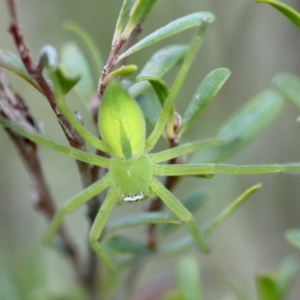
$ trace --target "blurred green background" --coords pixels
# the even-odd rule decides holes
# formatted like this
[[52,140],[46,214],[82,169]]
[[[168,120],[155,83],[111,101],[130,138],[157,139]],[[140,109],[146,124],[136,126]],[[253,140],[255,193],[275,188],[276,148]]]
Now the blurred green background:
[[[216,20],[207,30],[203,44],[189,76],[177,100],[178,111],[182,112],[202,79],[209,71],[219,67],[227,67],[232,71],[232,75],[216,98],[197,123],[188,132],[190,139],[208,137],[216,133],[220,125],[236,110],[257,94],[269,87],[272,77],[283,70],[300,75],[300,33],[298,29],[271,7],[248,0],[186,0],[162,0],[147,18],[142,36],[177,18],[196,11],[212,11],[216,16]],[[254,294],[255,274],[273,269],[287,255],[298,252],[284,241],[283,234],[288,228],[300,226],[299,175],[282,175],[239,176],[219,175],[212,179],[184,179],[174,191],[179,198],[193,187],[204,186],[210,191],[210,200],[197,216],[200,224],[218,212],[251,185],[262,181],[263,189],[250,198],[234,215],[212,234],[210,241],[213,251],[207,256],[190,251],[198,257],[201,267],[206,299],[224,299],[230,292],[222,280],[222,271],[231,270],[245,280]],[[10,273],[19,273],[16,284],[24,283],[29,291],[34,284],[28,274],[21,274],[30,266],[33,275],[48,289],[58,293],[66,291],[75,284],[71,268],[61,256],[41,245],[41,238],[47,226],[46,221],[33,210],[30,201],[30,180],[16,152],[6,134],[0,130],[0,280],[5,281]],[[64,42],[76,39],[70,33],[63,30],[62,25],[64,20],[71,20],[83,26],[95,39],[105,60],[109,52],[114,26],[122,1],[60,0],[43,1],[39,0],[19,0],[19,9],[27,43],[36,59],[43,44],[53,44],[58,50]],[[237,155],[229,161],[238,164],[257,163],[275,163],[300,161],[300,128],[296,121],[300,111],[291,104],[287,104],[279,116],[258,138]],[[45,173],[57,204],[61,205],[67,199],[81,189],[76,167],[72,160],[42,147],[40,153]],[[14,87],[28,102],[37,120],[42,120],[46,136],[66,144],[51,110],[45,100],[33,89],[16,76],[7,73]],[[146,282],[165,275],[171,276],[179,257],[170,257],[155,261],[145,266],[137,285],[141,286]],[[78,245],[85,251],[87,225],[84,207],[67,218],[67,225]],[[131,61],[141,67],[153,52],[171,43],[185,43],[191,39],[194,31],[189,31],[150,47],[133,56]],[[7,29],[9,20],[5,1],[0,1],[0,47],[17,53]],[[116,207],[110,221],[130,212],[143,210],[145,203]],[[68,99],[71,106],[79,110],[84,117],[86,113],[84,106],[73,93]],[[299,300],[300,288],[299,277],[290,299]],[[298,0],[285,1],[299,11],[300,5]],[[144,232],[142,227],[128,233],[140,235],[142,241]],[[183,229],[182,234],[188,233]]]

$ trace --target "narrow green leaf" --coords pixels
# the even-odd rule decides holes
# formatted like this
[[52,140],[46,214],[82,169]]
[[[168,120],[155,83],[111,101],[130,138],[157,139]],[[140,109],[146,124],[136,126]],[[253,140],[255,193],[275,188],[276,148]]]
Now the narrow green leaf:
[[38,90],[38,91],[42,93],[41,89],[40,88],[36,82],[30,77],[25,68],[21,59],[17,56],[10,52],[9,51],[0,49],[0,66],[14,73],[19,76],[25,80]]
[[123,3],[119,16],[117,21],[115,30],[113,38],[113,44],[120,35],[127,23],[129,19],[130,12],[136,0],[124,0]]
[[119,68],[114,70],[108,74],[102,84],[105,85],[107,85],[113,76],[114,77],[118,76],[122,77],[125,77],[130,75],[137,71],[137,66],[132,64],[130,65],[122,66]]
[[260,300],[283,300],[288,298],[291,288],[295,279],[296,274],[299,268],[299,264],[294,257],[289,257],[283,261],[277,269],[272,272],[268,274],[264,274],[257,276],[256,280],[259,297]]
[[258,299],[261,300],[283,300],[280,296],[278,291],[277,290],[276,283],[271,276],[267,275],[261,275],[256,277],[256,282],[258,294]]
[[110,224],[107,228],[107,233],[110,233],[115,231],[118,230],[130,227],[143,225],[150,224],[161,224],[166,223],[177,224],[177,225],[181,224],[181,221],[172,214],[164,212],[146,212],[144,213],[136,214],[124,217],[114,222],[110,223]]
[[268,0],[255,0],[255,2],[260,3],[267,3],[269,4],[279,11],[289,19],[295,25],[300,29],[300,15],[297,11],[286,4],[280,1]]
[[293,285],[296,276],[299,269],[299,263],[298,261],[295,257],[292,256],[288,257],[280,264],[279,268],[276,273],[277,277],[277,283],[282,299],[288,299],[289,294]]
[[[172,45],[159,50],[152,56],[138,75],[136,79],[140,81],[140,78],[151,77],[155,77],[160,78],[172,68],[183,60],[187,51],[188,47],[187,45]],[[151,86],[149,82],[139,82],[134,84],[130,87],[129,92],[134,98],[143,93],[147,89]]]
[[9,269],[2,262],[0,268],[0,299],[12,299],[17,300],[22,298],[19,293],[19,287],[17,287],[15,281],[14,283],[13,277]]
[[205,19],[198,28],[197,33],[192,40],[192,41],[179,71],[175,79],[169,95],[165,102],[163,106],[162,111],[156,124],[153,130],[146,140],[146,150],[148,151],[153,148],[163,133],[166,126],[166,134],[168,138],[174,138],[173,113],[174,115],[174,102],[178,94],[187,75],[198,50],[201,41],[208,25],[209,21]]
[[280,92],[287,100],[291,101],[300,108],[300,96],[299,98],[300,92],[300,78],[292,74],[285,73],[281,73],[274,77],[272,81],[273,84],[276,90]]
[[94,82],[93,76],[90,69],[89,64],[85,56],[76,44],[72,42],[69,42],[64,45],[61,51],[61,58],[63,67],[68,73],[74,77],[80,76],[80,80],[76,86],[75,89],[81,98],[85,103],[90,100],[95,93],[96,90],[96,86]]
[[145,246],[143,243],[118,235],[115,235],[110,237],[104,241],[105,247],[106,248],[110,251],[111,251],[124,254],[131,254],[136,255],[143,254],[149,252],[149,251]]
[[208,12],[197,12],[199,13],[194,13],[181,18],[176,20],[157,30],[140,41],[123,53],[119,57],[117,62],[130,55],[140,50],[161,40],[193,27],[198,27],[204,22],[210,23],[214,21],[215,18],[214,15]]
[[64,66],[60,65],[53,73],[55,73],[61,89],[61,92],[65,95],[70,92],[71,89],[78,83],[80,79],[80,75],[74,76],[74,75],[69,73]]
[[[252,127],[255,124],[261,119],[267,119],[273,118],[274,113],[276,115],[281,108],[283,104],[283,99],[275,91],[270,90],[260,94],[248,103],[239,111],[232,116],[221,128],[219,132],[218,136],[225,137],[238,135],[240,137],[242,132],[248,127]],[[259,128],[263,125],[259,124],[258,126]],[[253,134],[252,130],[251,132],[247,134]],[[267,121],[264,120],[263,124]]]
[[214,162],[221,161],[231,156],[247,145],[252,140],[276,117],[281,110],[284,104],[284,98],[271,89],[260,94],[250,101],[236,113],[228,119],[222,127],[217,135],[220,139],[228,140],[228,142],[216,148],[204,149],[196,156],[191,159],[192,162]]
[[173,45],[165,47],[161,49],[154,53],[154,54],[148,61],[137,77],[138,82],[142,77],[146,77],[151,76],[161,77],[173,67],[183,60],[187,51],[189,45]]
[[[232,215],[232,213],[236,211],[239,206],[255,192],[261,188],[261,183],[253,186],[248,189],[242,194],[231,204],[227,207],[214,219],[203,226],[203,229],[200,229],[203,235],[207,236],[217,227]],[[185,237],[176,241],[176,242],[161,246],[160,254],[165,255],[176,254],[185,251],[195,245],[194,239],[190,235]]]
[[157,97],[152,95],[148,93],[144,93],[136,98],[136,100],[138,104],[143,112],[146,121],[154,127],[159,117],[161,110],[161,105]]
[[150,87],[151,87],[151,84],[147,81],[142,81],[144,82],[139,82],[132,85],[128,90],[128,91],[134,99],[135,98],[139,96]]
[[156,4],[157,0],[136,0],[130,12],[128,22],[122,34],[122,39],[127,40],[127,39],[133,30],[146,16],[150,11],[152,8],[154,4]]
[[298,228],[294,228],[296,229],[290,229],[285,233],[285,237],[288,242],[300,250],[300,229]]
[[182,128],[179,135],[182,135],[184,131],[190,127],[205,109],[212,100],[216,95],[226,81],[230,75],[230,70],[224,68],[220,68],[211,72],[203,79],[187,108],[183,116],[183,123]]
[[236,211],[239,206],[254,193],[260,189],[261,189],[262,185],[260,184],[256,184],[248,189],[241,195],[231,204],[226,208],[215,218],[214,219],[203,226],[203,232],[206,234],[210,234],[211,230],[212,231],[227,219],[232,213]]
[[138,69],[136,65],[130,64],[132,65],[121,66],[121,67],[117,69],[112,71],[111,74],[113,74],[113,76],[128,76],[132,74],[138,70],[136,69]]
[[178,284],[180,291],[182,295],[182,300],[202,300],[203,296],[201,290],[201,281],[197,262],[193,257],[189,256],[190,257],[185,257],[180,263],[178,269]]
[[97,75],[100,73],[104,65],[102,55],[94,40],[86,30],[84,29],[79,25],[75,23],[70,21],[66,21],[65,23],[64,21],[64,28],[76,34],[85,44],[91,53],[93,60],[95,63]]
[[162,106],[169,93],[169,89],[167,85],[164,81],[157,77],[151,76],[147,76],[149,77],[140,77],[140,80],[149,81],[153,88],[161,104]]
[[[181,201],[185,208],[186,208],[193,214],[197,212],[206,202],[208,198],[208,192],[202,189],[196,189],[190,193]],[[175,229],[177,227],[171,224],[164,224],[159,226],[159,232],[163,234],[168,234]]]

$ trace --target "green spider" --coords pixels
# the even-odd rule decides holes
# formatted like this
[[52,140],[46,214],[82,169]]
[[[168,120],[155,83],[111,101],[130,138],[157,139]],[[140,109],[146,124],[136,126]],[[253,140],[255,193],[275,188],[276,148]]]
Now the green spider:
[[81,161],[108,169],[107,175],[70,199],[55,216],[44,238],[44,243],[50,245],[65,216],[84,204],[98,194],[108,189],[107,195],[99,211],[90,231],[89,239],[91,247],[110,270],[116,270],[116,266],[111,261],[99,239],[111,212],[115,204],[145,200],[151,197],[159,197],[179,219],[186,223],[192,235],[197,243],[204,252],[209,252],[209,248],[192,215],[170,191],[158,180],[156,176],[178,176],[199,175],[210,176],[218,173],[241,174],[271,173],[284,171],[291,172],[300,172],[300,164],[286,165],[240,166],[221,164],[183,164],[177,165],[159,164],[169,160],[192,152],[203,147],[208,147],[218,145],[220,140],[205,140],[188,143],[153,154],[149,152],[155,145],[169,117],[169,107],[164,104],[157,126],[146,140],[145,120],[142,111],[136,102],[122,85],[115,79],[107,86],[99,112],[98,120],[99,129],[102,139],[97,138],[84,128],[62,99],[60,93],[56,93],[57,100],[59,107],[85,141],[100,150],[111,156],[109,159],[75,149],[59,145],[6,120],[0,119],[2,125],[37,143],[48,147]]
[[[110,270],[115,270],[115,267],[108,257],[98,240],[110,214],[115,204],[145,200],[150,197],[160,197],[169,208],[183,221],[187,223],[191,233],[204,252],[208,252],[209,248],[200,231],[192,215],[159,181],[155,176],[163,176],[169,167],[157,164],[193,151],[199,148],[219,144],[216,140],[199,141],[155,154],[148,154],[149,146],[147,148],[145,142],[146,128],[143,114],[137,103],[117,80],[113,80],[108,86],[104,95],[98,117],[99,129],[102,140],[95,137],[83,127],[59,96],[58,101],[60,108],[81,135],[84,140],[96,148],[109,154],[112,158],[106,158],[71,148],[64,147],[33,133],[26,131],[19,126],[2,119],[0,123],[35,142],[66,154],[78,160],[108,169],[107,175],[69,200],[55,216],[49,229],[44,238],[44,244],[50,245],[56,232],[61,226],[64,216],[72,212],[98,194],[110,187],[108,194],[100,209],[90,232],[90,245]],[[172,172],[175,177],[181,173]]]

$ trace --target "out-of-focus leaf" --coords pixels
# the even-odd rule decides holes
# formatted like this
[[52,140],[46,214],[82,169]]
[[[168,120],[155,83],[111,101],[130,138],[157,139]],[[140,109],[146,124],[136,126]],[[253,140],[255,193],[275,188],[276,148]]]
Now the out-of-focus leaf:
[[288,18],[290,21],[300,29],[300,14],[295,10],[286,4],[280,1],[268,0],[255,0],[255,2],[260,3],[267,3],[274,7],[275,8]]
[[142,110],[146,121],[154,127],[157,121],[161,111],[161,105],[157,97],[154,96],[148,93],[144,93],[136,98],[136,100],[138,104]]
[[279,292],[277,290],[276,283],[271,276],[267,275],[260,275],[262,276],[257,276],[256,280],[258,295],[258,299],[261,300],[283,300],[280,296]]
[[234,292],[239,300],[251,300],[253,299],[249,290],[244,281],[242,281],[242,279],[235,274],[231,272],[226,272],[225,275],[225,280]]
[[80,79],[80,75],[79,75],[72,77],[72,76],[61,64],[54,72],[59,83],[61,90],[64,96],[65,95],[78,83]]
[[281,73],[274,77],[273,81],[272,82],[276,90],[280,92],[287,100],[291,101],[300,108],[300,78],[292,74],[285,73]]
[[130,12],[128,22],[123,32],[122,33],[122,38],[126,40],[129,36],[133,30],[146,16],[150,11],[154,4],[156,4],[157,0],[136,0]]
[[[242,194],[231,204],[227,207],[215,218],[211,221],[204,225],[202,229],[199,229],[204,236],[208,235],[217,227],[236,211],[239,206],[255,192],[261,188],[261,183],[253,186],[248,189]],[[195,245],[194,239],[190,235],[183,238],[176,240],[176,242],[161,246],[160,253],[164,255],[176,254],[185,251]]]
[[278,269],[269,274],[265,274],[257,276],[256,280],[259,298],[261,300],[282,300],[287,299],[289,293],[299,267],[298,263],[294,257],[289,257],[280,265]]
[[260,94],[250,101],[229,119],[221,128],[217,136],[225,140],[229,140],[217,148],[203,149],[197,156],[191,159],[194,162],[214,162],[221,161],[231,156],[244,147],[266,127],[278,114],[281,110],[284,104],[284,98],[276,92],[271,89]]
[[169,93],[169,89],[167,85],[164,81],[157,77],[152,76],[149,76],[145,77],[141,77],[139,78],[140,80],[149,81],[153,88],[161,104],[163,104]]
[[143,243],[127,238],[123,236],[115,235],[113,235],[105,240],[104,242],[105,244],[105,248],[108,248],[110,252],[111,251],[119,253],[136,255],[143,254],[149,252],[149,251],[145,246]]
[[185,257],[180,263],[178,269],[178,285],[181,293],[183,297],[182,300],[202,300],[203,298],[201,289],[201,281],[199,273],[197,261],[194,258],[190,257]]
[[[29,295],[33,291],[37,289],[43,289],[45,286],[45,271],[44,266],[42,260],[41,252],[37,251],[34,251],[26,254],[23,259],[21,264],[17,264],[17,265],[14,269],[14,278],[20,294],[23,295],[22,299],[30,299],[24,297],[24,295]],[[9,299],[11,298],[6,298]],[[44,298],[39,298],[42,299]]]
[[185,130],[189,128],[205,109],[212,100],[216,95],[226,81],[230,75],[230,70],[224,68],[220,68],[211,72],[203,79],[187,108],[183,116],[183,121],[182,119],[183,124],[181,129],[179,135],[182,135]]
[[296,229],[290,229],[285,233],[285,237],[288,242],[299,249],[300,251],[300,229],[296,228],[298,229],[294,228]]
[[134,99],[135,98],[139,96],[150,87],[151,87],[151,84],[149,82],[145,81],[141,82],[139,82],[132,85],[128,90],[128,91]]
[[[154,54],[146,64],[137,77],[137,80],[140,80],[140,78],[150,77],[154,76],[160,78],[172,68],[183,60],[187,51],[188,47],[187,45],[173,45],[161,49]],[[134,84],[130,87],[129,92],[134,98],[141,94],[150,87],[150,82],[139,82]]]
[[104,65],[102,55],[94,40],[86,30],[84,29],[79,25],[75,23],[70,21],[66,21],[65,23],[64,21],[64,28],[76,34],[85,44],[91,53],[93,60],[95,63],[97,73],[96,75],[100,74],[101,71]]
[[293,284],[295,280],[296,275],[299,269],[299,263],[297,259],[292,256],[287,258],[283,261],[279,267],[279,270],[277,270],[278,285],[282,298],[283,299],[287,299]]
[[67,293],[58,292],[54,292],[48,289],[48,291],[45,287],[44,289],[38,289],[34,291],[30,294],[30,300],[42,300],[40,299],[47,300],[82,300],[86,298],[81,295],[81,296],[77,294],[73,293],[71,295]]
[[25,80],[38,90],[38,91],[42,93],[41,89],[40,88],[36,82],[30,77],[25,68],[21,59],[17,56],[10,52],[9,51],[0,49],[0,66],[14,73],[19,76]]
[[148,61],[137,77],[138,82],[141,77],[154,76],[161,77],[174,66],[183,60],[187,51],[188,47],[187,45],[171,45],[173,46],[168,46],[161,49],[156,52]]
[[140,41],[119,56],[118,61],[122,60],[123,58],[128,56],[140,50],[161,40],[193,27],[197,27],[201,25],[201,24],[205,22],[209,23],[213,22],[215,18],[214,15],[209,12],[197,12],[199,13],[194,13],[181,18],[176,20],[157,30]]
[[22,299],[19,294],[18,289],[16,285],[13,280],[13,278],[9,270],[5,266],[2,261],[0,268],[0,299],[13,299],[15,300]]
[[122,31],[126,25],[129,19],[130,12],[136,0],[124,0],[123,3],[119,16],[117,21],[115,30],[113,38],[113,44],[120,35]]
[[43,47],[40,52],[40,59],[39,63],[47,68],[51,70],[55,70],[57,68],[58,64],[58,57],[56,49],[52,46],[51,45],[47,45]]
[[175,224],[179,225],[182,222],[176,217],[172,214],[164,212],[146,212],[144,213],[136,214],[124,217],[110,224],[107,229],[107,233],[111,233],[111,232],[129,227],[130,227],[149,224],[161,224],[166,223]]
[[90,100],[95,93],[96,89],[92,74],[90,69],[89,64],[85,56],[76,44],[72,42],[69,42],[64,45],[62,49],[61,54],[62,65],[69,75],[69,76],[76,77],[80,76],[80,80],[75,87],[75,91],[78,93],[82,100],[86,102]]
[[253,127],[256,125],[255,129],[250,130],[247,132],[248,136],[253,136],[256,132],[261,130],[271,120],[276,116],[281,109],[285,101],[275,92],[270,90],[260,94],[248,103],[238,112],[233,115],[221,128],[219,132],[218,136],[226,138],[232,136],[237,136],[241,137],[244,132],[246,128]]
[[[186,208],[193,214],[199,210],[206,202],[208,198],[208,192],[202,189],[197,189],[190,193],[181,201],[185,208]],[[168,234],[173,230],[177,227],[171,224],[164,224],[159,226],[159,229],[160,233],[164,234]]]

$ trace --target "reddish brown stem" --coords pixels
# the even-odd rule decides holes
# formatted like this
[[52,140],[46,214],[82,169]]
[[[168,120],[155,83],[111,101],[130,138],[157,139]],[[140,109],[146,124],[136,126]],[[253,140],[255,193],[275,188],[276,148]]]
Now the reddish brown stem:
[[14,0],[7,0],[7,2],[11,19],[10,22],[9,31],[12,35],[14,39],[17,49],[24,65],[29,75],[37,82],[55,114],[69,142],[72,147],[77,148],[83,150],[85,149],[84,144],[82,140],[78,135],[71,125],[67,120],[60,112],[57,106],[54,94],[49,84],[44,77],[42,73],[42,68],[36,64],[34,62],[30,51],[24,40],[23,31],[20,24],[17,12],[16,1]]
[[98,93],[99,98],[101,99],[103,96],[105,89],[105,85],[103,85],[103,82],[106,77],[111,71],[114,66],[117,59],[120,51],[124,44],[125,44],[126,40],[124,40],[119,37],[114,43],[112,46],[112,48],[106,64],[103,69],[101,76],[99,80]]
[[[38,149],[35,143],[27,139],[16,134],[10,130],[6,130],[7,133],[16,147],[31,178],[32,186],[32,203],[34,208],[49,220],[52,218],[56,210],[52,196],[46,182],[38,156]],[[23,126],[31,131],[35,131],[35,123],[22,98],[12,90],[0,69],[0,116],[14,122],[21,124],[27,124]],[[70,260],[76,273],[80,280],[84,281],[84,275],[77,251],[73,243],[66,232],[66,230],[62,227],[58,233],[61,239],[64,251]]]
[[[77,133],[69,122],[60,111],[57,106],[56,100],[53,92],[51,86],[44,77],[42,73],[43,70],[41,66],[34,63],[31,53],[25,42],[17,12],[16,4],[16,0],[7,0],[10,16],[10,25],[9,30],[13,37],[21,59],[28,73],[38,84],[49,103],[56,116],[61,127],[69,143],[73,147],[85,151],[85,145],[83,140]],[[94,182],[93,181],[90,168],[88,164],[82,162],[76,161],[82,181],[83,187],[87,187]],[[89,274],[90,269],[85,271],[88,273],[81,277],[81,281],[90,291],[91,276],[96,276],[96,273]],[[100,203],[97,196],[93,201]],[[72,252],[69,247],[66,247],[71,255]],[[53,214],[55,210],[53,205]],[[42,203],[41,205],[47,205]],[[91,280],[94,282],[97,280]]]

